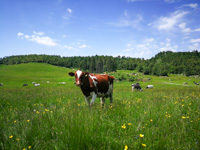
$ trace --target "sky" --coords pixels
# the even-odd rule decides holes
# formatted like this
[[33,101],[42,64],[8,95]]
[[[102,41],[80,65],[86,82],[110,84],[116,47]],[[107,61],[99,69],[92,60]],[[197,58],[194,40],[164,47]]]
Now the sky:
[[197,50],[200,51],[200,0],[0,0],[0,58],[15,55],[41,54],[52,55],[59,55],[63,57],[76,56],[93,56],[97,55],[112,56],[124,56],[128,57],[150,59],[160,52],[167,51],[180,52]]

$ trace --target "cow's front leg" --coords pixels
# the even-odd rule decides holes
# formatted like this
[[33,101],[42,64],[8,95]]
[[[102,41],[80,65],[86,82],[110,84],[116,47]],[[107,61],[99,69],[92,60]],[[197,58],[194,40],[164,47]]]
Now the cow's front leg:
[[105,102],[105,98],[103,97],[99,98],[101,99],[102,108],[103,107]]
[[87,103],[90,107],[90,97],[85,97],[86,104]]
[[92,94],[92,99],[90,105],[91,106],[93,106],[96,98],[97,96],[97,95],[94,91]]

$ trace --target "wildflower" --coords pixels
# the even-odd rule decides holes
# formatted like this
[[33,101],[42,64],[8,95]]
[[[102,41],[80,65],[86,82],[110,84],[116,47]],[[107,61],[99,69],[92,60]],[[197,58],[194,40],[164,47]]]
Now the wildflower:
[[145,147],[147,147],[145,146],[147,145],[142,143],[142,146]]
[[26,150],[26,148],[23,148],[23,150]]
[[177,101],[173,104],[177,104],[178,102]]
[[128,123],[129,127],[131,124],[132,123]]
[[143,136],[144,138],[144,134],[140,134],[141,139]]
[[44,110],[48,112],[50,110],[46,109]]
[[30,120],[27,120],[27,122],[30,122]]
[[31,149],[31,146],[28,146],[28,149]]
[[41,112],[37,111],[35,112],[38,114]]
[[128,150],[128,146],[126,144],[124,150]]
[[18,141],[21,139],[16,139]]
[[16,123],[16,120],[13,122]]
[[126,125],[124,123],[122,127],[124,130],[126,127]]
[[182,119],[186,119],[186,117],[182,116]]
[[152,122],[154,120],[151,119],[150,121]]
[[13,135],[12,135],[8,137],[11,138],[9,139],[13,138]]

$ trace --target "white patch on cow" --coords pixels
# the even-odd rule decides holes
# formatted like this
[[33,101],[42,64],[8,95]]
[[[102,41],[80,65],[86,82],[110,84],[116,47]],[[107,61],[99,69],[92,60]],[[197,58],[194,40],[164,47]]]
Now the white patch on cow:
[[92,92],[92,99],[90,104],[93,105],[97,96],[95,92]]
[[[95,76],[91,76],[89,73],[89,76],[92,80],[95,86],[97,85],[97,81],[96,83],[97,78]],[[95,81],[95,79],[96,79],[96,80]]]
[[82,72],[83,71],[79,70],[75,73],[77,73],[77,77],[80,78],[80,77],[82,73]]

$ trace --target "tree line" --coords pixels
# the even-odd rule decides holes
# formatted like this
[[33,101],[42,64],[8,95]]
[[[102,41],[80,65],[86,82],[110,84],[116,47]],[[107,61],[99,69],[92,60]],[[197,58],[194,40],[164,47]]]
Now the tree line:
[[94,73],[113,72],[117,70],[136,70],[145,74],[148,75],[166,76],[170,73],[171,74],[183,74],[188,76],[193,75],[200,75],[200,53],[196,50],[192,52],[177,52],[175,53],[170,51],[158,53],[155,57],[146,60],[142,58],[134,58],[122,56],[115,57],[111,56],[98,56],[100,55],[84,57],[79,56],[69,57],[63,57],[55,55],[21,55],[11,56],[5,57],[0,59],[0,64],[9,65],[32,62],[37,63],[46,63],[54,65],[59,66],[70,68],[77,68]]

